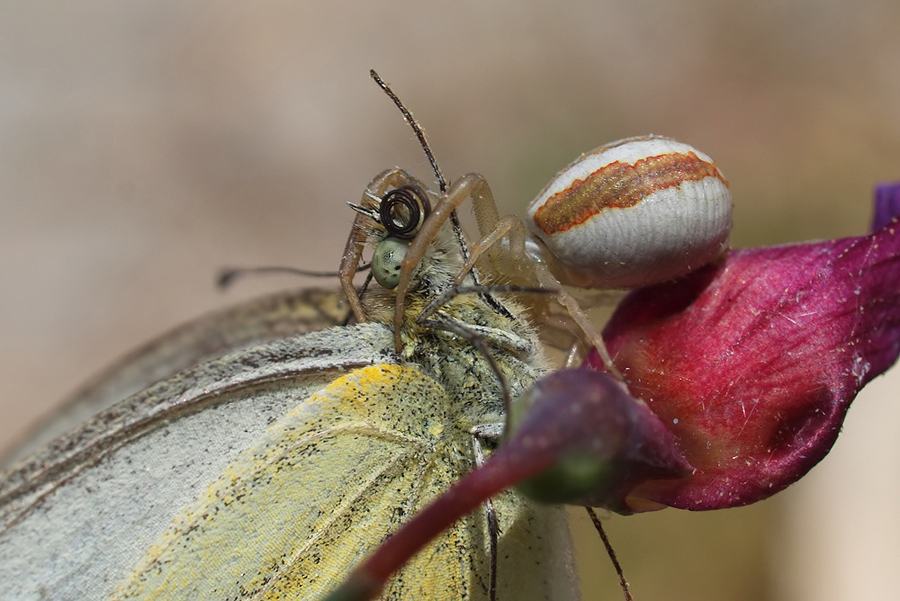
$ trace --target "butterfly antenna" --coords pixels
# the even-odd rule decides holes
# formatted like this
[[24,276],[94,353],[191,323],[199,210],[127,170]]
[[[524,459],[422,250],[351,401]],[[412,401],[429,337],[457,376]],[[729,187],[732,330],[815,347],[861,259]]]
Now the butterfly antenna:
[[374,69],[370,69],[370,75],[379,86],[392,100],[401,112],[405,120],[412,128],[420,144],[430,163],[434,173],[438,181],[441,194],[446,193],[448,185],[439,167],[427,141],[424,131],[407,108],[391,88],[382,79]]
[[[221,271],[217,279],[217,285],[219,289],[224,290],[228,288],[238,279],[250,275],[286,274],[310,277],[316,277],[331,278],[340,276],[339,272],[318,271],[297,269],[292,267],[272,266],[266,266],[264,267],[240,268],[226,268]],[[364,265],[359,268],[360,271],[368,269],[370,265]]]
[[[440,169],[427,141],[424,131],[407,108],[392,89],[383,80],[374,69],[370,69],[370,75],[383,91],[391,98],[413,130],[419,142],[431,165],[438,182],[441,193],[445,195],[448,189],[448,185]],[[459,243],[464,263],[469,259],[469,251],[456,210],[451,212],[450,218],[454,234]],[[506,309],[486,292],[481,297],[487,304],[500,314],[510,318],[512,317]],[[480,284],[477,272],[473,268],[471,275],[476,285]]]
[[620,586],[626,601],[633,601],[629,584],[626,579],[620,564],[602,525],[600,520],[592,508],[586,507],[588,513],[594,526],[597,530],[605,547],[607,553],[613,565],[619,579]]

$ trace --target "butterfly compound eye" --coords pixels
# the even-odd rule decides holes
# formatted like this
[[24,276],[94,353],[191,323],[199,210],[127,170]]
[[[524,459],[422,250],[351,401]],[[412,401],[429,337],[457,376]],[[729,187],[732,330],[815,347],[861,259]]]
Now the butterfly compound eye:
[[373,276],[380,286],[386,289],[395,289],[399,283],[401,269],[403,260],[409,247],[409,241],[390,236],[378,244],[373,255],[371,268]]
[[424,191],[414,185],[406,185],[388,192],[382,199],[379,212],[381,223],[390,235],[396,238],[405,239],[412,239],[418,231],[430,212],[430,204]]

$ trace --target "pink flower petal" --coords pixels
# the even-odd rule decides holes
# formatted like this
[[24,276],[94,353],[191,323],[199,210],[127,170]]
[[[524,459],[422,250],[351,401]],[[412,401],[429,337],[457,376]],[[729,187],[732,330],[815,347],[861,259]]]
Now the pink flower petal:
[[[744,505],[766,498],[797,480],[826,455],[835,441],[850,402],[864,385],[895,362],[900,350],[900,228],[896,217],[874,235],[823,242],[733,251],[726,259],[675,282],[636,290],[622,302],[603,333],[617,367],[626,375],[631,393],[643,399],[668,427],[685,458],[702,473],[676,481],[659,481],[642,486],[636,493],[647,499],[678,508],[705,510]],[[601,364],[595,352],[587,362],[598,369]]]

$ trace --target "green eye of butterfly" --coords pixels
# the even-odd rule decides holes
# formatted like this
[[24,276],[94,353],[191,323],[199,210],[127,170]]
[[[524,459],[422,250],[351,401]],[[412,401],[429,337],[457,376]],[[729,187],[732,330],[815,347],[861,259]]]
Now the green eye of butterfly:
[[372,259],[372,272],[375,279],[384,289],[395,289],[399,282],[402,263],[409,246],[408,241],[393,237],[389,237],[378,244]]

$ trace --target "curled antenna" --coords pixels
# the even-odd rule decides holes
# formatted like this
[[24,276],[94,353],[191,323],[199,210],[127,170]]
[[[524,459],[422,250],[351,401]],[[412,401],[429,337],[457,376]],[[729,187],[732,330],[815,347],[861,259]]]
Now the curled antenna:
[[447,183],[438,166],[435,158],[428,144],[424,131],[407,108],[393,91],[381,78],[374,69],[370,69],[370,75],[373,79],[392,100],[401,112],[407,122],[412,128],[419,142],[431,165],[438,182],[441,193],[446,193],[447,189]]

